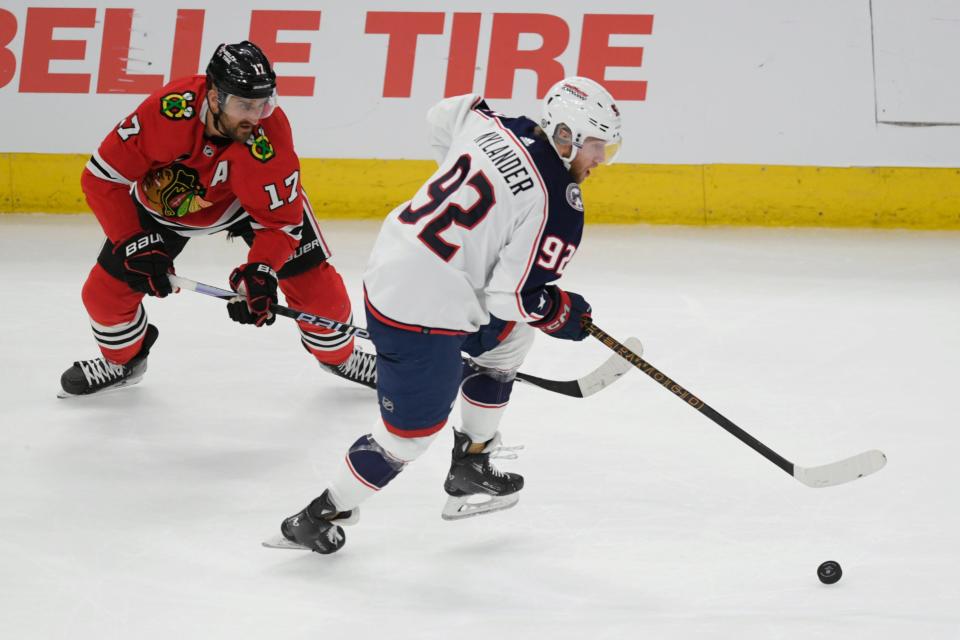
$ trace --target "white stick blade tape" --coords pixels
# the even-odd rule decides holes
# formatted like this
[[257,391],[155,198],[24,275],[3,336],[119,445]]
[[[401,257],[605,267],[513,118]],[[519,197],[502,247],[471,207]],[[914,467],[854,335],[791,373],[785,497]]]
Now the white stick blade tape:
[[829,487],[849,482],[874,473],[886,466],[887,459],[885,454],[878,450],[871,450],[843,460],[820,466],[807,468],[794,465],[794,477],[805,485],[815,488]]
[[[580,380],[580,386],[583,397],[591,395],[612,384],[633,368],[632,364],[621,356],[614,354],[595,371]],[[643,349],[642,343],[635,337],[630,337],[622,343],[637,355],[642,357]]]

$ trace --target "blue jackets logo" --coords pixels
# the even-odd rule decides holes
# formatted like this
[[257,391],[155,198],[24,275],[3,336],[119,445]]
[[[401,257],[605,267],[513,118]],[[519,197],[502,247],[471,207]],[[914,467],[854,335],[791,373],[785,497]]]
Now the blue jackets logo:
[[566,189],[566,198],[569,205],[578,211],[583,212],[584,210],[584,206],[582,197],[582,193],[579,186],[575,183],[570,183]]

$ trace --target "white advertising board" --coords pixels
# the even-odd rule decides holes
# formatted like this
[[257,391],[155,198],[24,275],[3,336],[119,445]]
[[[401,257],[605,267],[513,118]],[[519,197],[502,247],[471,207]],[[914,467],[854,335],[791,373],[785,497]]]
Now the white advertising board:
[[[19,0],[0,6],[0,97],[7,126],[0,152],[88,153],[144,96],[174,76],[199,72],[219,42],[254,39],[268,51],[281,78],[281,103],[292,120],[299,153],[306,158],[429,158],[422,119],[427,108],[445,95],[473,91],[487,96],[491,105],[504,113],[538,115],[540,94],[562,75],[586,74],[610,83],[625,119],[624,162],[685,164],[718,163],[887,166],[955,166],[960,148],[960,127],[898,127],[878,122],[871,0],[648,0],[436,2],[364,0],[358,2],[241,0],[168,4],[145,1]],[[957,43],[960,23],[914,20],[909,26],[914,43],[923,43],[923,25],[933,25],[937,43],[951,30]],[[949,79],[955,61],[925,56],[923,77]],[[896,52],[882,54],[882,78],[890,78],[897,59]],[[898,74],[910,78],[912,61],[904,49]],[[886,20],[882,37],[896,37],[897,23]],[[904,113],[940,116],[913,103]],[[915,6],[934,12],[938,3],[930,0]]]
[[957,77],[957,68],[960,61],[960,3],[955,0],[873,0],[873,26],[877,89],[877,116],[879,121],[917,126],[944,124],[960,126],[960,82]]

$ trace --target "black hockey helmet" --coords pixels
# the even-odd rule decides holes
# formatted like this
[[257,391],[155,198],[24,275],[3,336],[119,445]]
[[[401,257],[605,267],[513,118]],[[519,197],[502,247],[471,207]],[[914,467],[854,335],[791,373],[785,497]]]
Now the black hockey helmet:
[[218,46],[206,69],[207,80],[221,92],[244,98],[267,98],[275,95],[276,87],[276,75],[263,51],[255,44],[247,40],[234,44],[222,44]]

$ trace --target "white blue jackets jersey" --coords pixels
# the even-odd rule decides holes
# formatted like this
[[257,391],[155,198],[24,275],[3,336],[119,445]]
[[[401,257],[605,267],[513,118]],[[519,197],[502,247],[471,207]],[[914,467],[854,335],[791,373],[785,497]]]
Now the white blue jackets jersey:
[[472,332],[490,321],[490,314],[505,320],[533,322],[542,318],[551,304],[544,286],[558,279],[576,251],[583,231],[583,206],[580,190],[547,140],[534,134],[536,123],[526,117],[510,118],[490,111],[479,95],[464,95],[443,100],[428,111],[431,143],[440,167],[412,198],[392,211],[383,224],[363,278],[367,301],[380,319],[406,328]]

